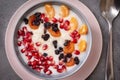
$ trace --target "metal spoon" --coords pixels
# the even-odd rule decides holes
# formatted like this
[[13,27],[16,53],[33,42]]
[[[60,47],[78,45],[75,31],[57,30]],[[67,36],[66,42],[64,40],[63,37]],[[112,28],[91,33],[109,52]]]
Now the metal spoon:
[[113,64],[113,60],[112,47],[112,23],[113,21],[117,16],[119,12],[120,4],[120,0],[101,0],[101,2],[100,7],[102,12],[102,16],[105,18],[108,23],[109,27],[109,36],[108,47],[107,54],[106,65],[105,76],[105,80],[114,80]]

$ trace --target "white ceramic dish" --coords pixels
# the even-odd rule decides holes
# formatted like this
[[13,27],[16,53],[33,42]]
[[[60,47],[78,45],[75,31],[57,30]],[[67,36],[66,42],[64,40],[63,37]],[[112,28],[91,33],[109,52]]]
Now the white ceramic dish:
[[[101,32],[99,28],[99,25],[96,20],[92,13],[91,13],[87,7],[86,7],[80,2],[76,0],[76,1],[69,0],[67,1],[61,0],[60,2],[64,3],[68,3],[73,6],[77,9],[84,15],[88,22],[92,30],[93,36],[92,34],[93,38],[93,42],[95,43],[92,44],[92,48],[90,54],[90,56],[89,53],[84,61],[81,65],[80,67],[75,70],[70,74],[68,74],[67,76],[70,75],[75,72],[76,70],[77,72],[71,76],[69,77],[66,77],[65,80],[70,80],[70,77],[72,77],[76,78],[76,80],[77,80],[81,79],[80,80],[84,79],[92,72],[96,65],[100,57],[102,46],[102,39]],[[18,58],[16,54],[16,53],[13,43],[14,45],[14,34],[16,26],[19,21],[19,20],[27,10],[28,10],[32,7],[42,2],[46,2],[48,0],[40,1],[42,0],[32,1],[33,0],[26,2],[23,6],[18,9],[12,18],[8,26],[7,33],[6,31],[6,36],[5,43],[7,56],[12,67],[21,78],[27,80],[38,80],[42,77],[39,77],[34,74],[26,69],[21,63]],[[95,55],[96,55],[96,60],[93,61],[93,63],[92,67],[90,64],[92,64],[92,63],[88,63],[88,61],[92,60],[91,56],[93,56],[93,54],[95,58]],[[100,53],[99,54],[95,54],[94,54],[96,50]],[[97,40],[95,39],[98,39],[98,36],[99,38],[99,40],[98,40],[97,41],[99,41],[99,43],[99,44],[95,41]],[[61,77],[57,77],[59,78],[63,78],[64,77],[59,76]],[[89,20],[92,18],[94,21]],[[86,68],[88,65],[89,65],[89,68]],[[98,48],[94,50],[93,49],[93,48]],[[77,70],[80,68],[80,69],[78,72]],[[94,31],[97,30],[97,32]],[[85,73],[84,75],[82,74]],[[52,77],[51,79],[53,80]],[[97,43],[98,45],[96,45]],[[88,69],[88,71],[86,70]],[[65,77],[67,75],[64,76]],[[77,4],[79,5],[76,5]],[[98,27],[95,27],[96,26]],[[88,56],[89,55],[89,58]]]

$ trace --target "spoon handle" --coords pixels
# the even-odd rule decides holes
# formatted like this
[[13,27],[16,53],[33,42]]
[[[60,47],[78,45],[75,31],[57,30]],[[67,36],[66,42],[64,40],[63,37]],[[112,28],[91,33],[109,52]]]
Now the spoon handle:
[[113,60],[112,47],[112,22],[107,21],[109,26],[109,37],[108,46],[107,53],[106,66],[105,76],[105,80],[114,80],[114,76],[113,67]]

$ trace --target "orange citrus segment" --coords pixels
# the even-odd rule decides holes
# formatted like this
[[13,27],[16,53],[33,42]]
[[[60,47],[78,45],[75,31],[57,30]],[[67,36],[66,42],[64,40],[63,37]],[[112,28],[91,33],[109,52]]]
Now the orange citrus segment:
[[67,17],[69,14],[69,10],[67,6],[63,5],[61,5],[60,8],[60,16],[63,17]]
[[74,17],[73,16],[70,20],[70,32],[72,32],[78,28],[78,22],[76,18]]
[[88,28],[86,24],[83,24],[79,30],[79,32],[81,35],[85,35],[88,34]]
[[69,67],[73,66],[75,64],[74,59],[75,58],[71,58],[69,62],[66,63],[66,66]]
[[80,52],[84,52],[86,50],[87,46],[87,44],[85,40],[81,40],[79,44],[78,43],[78,47],[80,51]]
[[45,8],[46,12],[49,18],[53,18],[55,15],[55,11],[53,7],[51,6],[53,5],[47,4],[46,3]]

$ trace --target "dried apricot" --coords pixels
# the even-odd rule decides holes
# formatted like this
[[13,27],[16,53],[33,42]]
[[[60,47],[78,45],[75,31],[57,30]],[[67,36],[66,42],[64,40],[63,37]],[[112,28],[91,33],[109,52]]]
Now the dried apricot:
[[79,30],[79,32],[81,35],[85,35],[88,34],[88,28],[86,24],[83,24]]
[[69,62],[66,63],[66,66],[69,67],[73,66],[75,64],[74,59],[75,58],[71,58]]
[[45,9],[47,14],[49,18],[53,18],[55,15],[55,11],[53,7],[51,7],[53,6],[49,4],[45,4]]
[[69,10],[67,6],[63,5],[61,5],[60,8],[60,16],[65,17],[67,17],[69,14]]
[[34,15],[33,15],[29,17],[29,22],[28,23],[31,29],[35,29],[34,30],[39,28],[39,27],[33,24],[33,21],[36,19]]
[[64,46],[63,50],[65,54],[71,53],[75,50],[74,43],[72,42],[68,42],[70,43],[66,46]]
[[85,40],[81,40],[79,44],[78,45],[80,52],[84,52],[86,50],[87,46],[87,42]]
[[54,37],[60,37],[61,35],[61,34],[60,30],[56,31],[56,32],[52,30],[52,27],[48,29],[49,33]]

